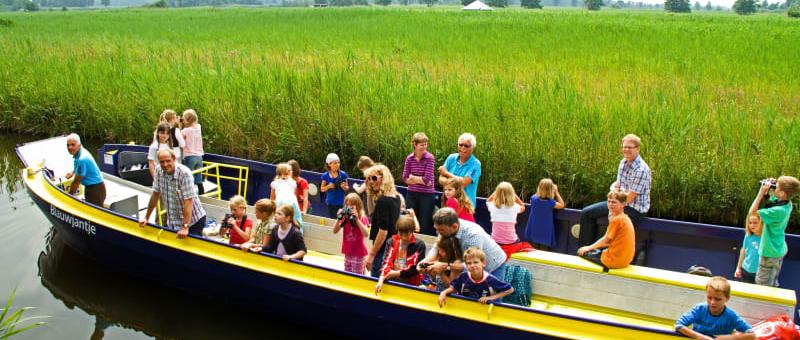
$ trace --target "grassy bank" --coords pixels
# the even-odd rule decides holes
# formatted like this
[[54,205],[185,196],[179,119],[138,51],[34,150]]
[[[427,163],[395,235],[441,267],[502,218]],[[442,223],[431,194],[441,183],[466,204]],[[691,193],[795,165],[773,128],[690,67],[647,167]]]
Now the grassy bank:
[[467,13],[452,9],[221,9],[145,10],[0,14],[15,23],[0,28],[0,129],[50,134],[74,130],[107,140],[147,142],[158,114],[165,108],[197,108],[211,151],[270,161],[297,158],[306,169],[321,169],[326,152],[337,151],[351,171],[358,155],[366,154],[389,165],[399,175],[413,132],[426,131],[439,164],[455,149],[456,137],[465,130],[478,135],[476,154],[485,167],[480,190],[486,194],[502,179],[529,195],[540,178],[550,176],[560,185],[571,207],[600,200],[614,176],[620,156],[620,137],[629,132],[643,137],[642,154],[654,171],[652,216],[739,225],[761,177],[798,173],[800,78],[800,25],[784,16],[762,15],[743,17],[724,14],[671,15],[658,12],[555,10],[536,11],[504,10],[487,13]]

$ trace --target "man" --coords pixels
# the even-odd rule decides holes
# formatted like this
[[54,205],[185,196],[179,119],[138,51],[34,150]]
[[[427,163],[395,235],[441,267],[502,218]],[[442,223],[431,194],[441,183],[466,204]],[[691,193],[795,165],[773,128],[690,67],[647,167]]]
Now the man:
[[82,148],[81,141],[79,135],[73,133],[67,136],[67,146],[68,152],[74,157],[73,170],[65,175],[66,179],[74,178],[68,190],[70,194],[75,194],[81,184],[84,185],[84,197],[86,201],[99,207],[103,207],[106,196],[106,190],[102,176],[98,167],[90,152]]
[[473,154],[477,142],[475,136],[469,133],[463,133],[458,139],[458,152],[449,155],[445,161],[444,165],[440,166],[438,169],[440,175],[439,180],[440,185],[444,185],[449,178],[456,177],[461,178],[464,184],[465,191],[473,206],[476,207],[476,195],[479,179],[481,175],[481,163]]
[[160,167],[156,170],[153,185],[153,192],[149,201],[145,217],[140,220],[140,227],[145,226],[158,201],[163,195],[162,206],[166,206],[167,216],[167,226],[177,231],[177,238],[184,238],[189,234],[201,236],[202,230],[206,223],[206,214],[200,203],[195,187],[193,176],[188,168],[184,165],[176,163],[176,155],[170,148],[162,148],[157,153],[157,157]]
[[[437,232],[442,238],[455,237],[459,242],[460,247],[464,254],[470,247],[476,247],[482,250],[486,256],[486,271],[501,279],[505,277],[505,268],[506,254],[500,247],[485,231],[480,225],[467,221],[459,219],[457,213],[450,207],[440,209],[434,214],[433,218],[434,226]],[[426,274],[438,274],[447,270],[454,271],[458,273],[462,272],[465,268],[463,263],[447,263],[431,260],[437,255],[437,247],[432,247],[431,251],[429,251],[427,257],[423,262],[432,264],[428,265],[419,265],[420,271]]]
[[[610,185],[610,191],[623,191],[627,196],[624,213],[628,215],[635,228],[641,218],[649,210],[650,204],[651,174],[650,168],[639,155],[641,142],[640,138],[633,134],[628,134],[622,140],[623,158],[620,162],[616,181]],[[601,201],[582,208],[580,220],[579,247],[591,245],[596,239],[597,227],[597,219],[609,216],[609,209],[606,201]]]

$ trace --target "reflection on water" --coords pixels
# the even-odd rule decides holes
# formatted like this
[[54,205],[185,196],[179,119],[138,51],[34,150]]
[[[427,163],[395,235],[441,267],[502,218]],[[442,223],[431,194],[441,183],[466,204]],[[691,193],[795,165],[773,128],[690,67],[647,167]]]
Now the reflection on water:
[[[44,215],[32,201],[24,189],[19,177],[22,166],[13,150],[15,145],[40,138],[4,134],[0,134],[0,215],[4,219],[0,226],[0,300],[2,304],[16,286],[18,292],[13,302],[17,306],[34,306],[25,316],[47,315],[46,325],[21,334],[18,339],[75,339],[98,338],[121,339],[160,338],[195,339],[278,338],[312,337],[321,335],[306,325],[299,326],[284,318],[262,313],[270,306],[256,306],[260,312],[239,306],[234,306],[160,285],[156,282],[135,278],[95,263],[83,257],[64,244]],[[88,149],[94,152],[100,144],[86,143]]]

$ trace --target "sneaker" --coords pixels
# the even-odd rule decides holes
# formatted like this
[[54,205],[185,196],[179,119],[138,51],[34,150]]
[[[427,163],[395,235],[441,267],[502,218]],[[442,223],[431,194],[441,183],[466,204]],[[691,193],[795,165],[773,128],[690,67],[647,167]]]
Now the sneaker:
[[576,240],[579,239],[580,233],[580,224],[575,224],[569,229],[571,230],[571,234]]

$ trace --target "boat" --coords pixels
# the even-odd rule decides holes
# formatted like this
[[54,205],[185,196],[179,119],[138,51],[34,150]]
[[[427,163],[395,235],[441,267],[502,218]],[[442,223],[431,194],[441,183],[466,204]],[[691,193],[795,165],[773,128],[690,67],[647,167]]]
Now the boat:
[[[575,245],[565,232],[580,213],[570,209],[556,215],[561,237],[555,251],[537,251],[514,254],[508,262],[532,271],[532,304],[524,307],[503,303],[483,305],[472,299],[453,296],[442,309],[437,305],[437,292],[399,283],[387,283],[379,295],[374,294],[375,278],[343,272],[339,243],[341,236],[332,234],[333,219],[312,215],[304,216],[305,237],[309,252],[304,261],[285,261],[271,254],[245,252],[221,242],[201,237],[175,238],[175,232],[159,225],[157,213],[143,229],[137,224],[152,191],[129,173],[144,170],[129,161],[148,151],[144,145],[104,144],[96,156],[109,193],[104,206],[95,206],[65,192],[63,175],[72,169],[71,156],[65,151],[66,137],[58,137],[17,145],[16,152],[25,167],[21,176],[31,198],[52,223],[65,244],[83,256],[115,270],[225,302],[256,304],[344,336],[363,338],[412,336],[421,332],[467,338],[538,338],[655,339],[680,337],[673,329],[674,320],[684,311],[705,298],[705,278],[669,269],[685,269],[686,256],[672,252],[689,252],[715,271],[719,262],[733,267],[742,229],[646,218],[640,229],[649,232],[648,265],[605,271],[599,266],[572,255]],[[250,203],[267,194],[268,183],[274,175],[275,165],[221,155],[205,154],[203,175],[211,183],[201,201],[210,218],[221,218],[228,208],[223,198],[244,193]],[[783,289],[732,282],[731,306],[750,322],[782,313],[795,317],[797,278],[782,276]],[[325,211],[316,190],[322,174],[306,171],[301,174],[311,185],[312,211]],[[477,221],[486,224],[485,199],[479,199]],[[791,272],[800,261],[787,257],[783,272]],[[789,236],[790,254],[799,249],[797,236]],[[432,236],[418,235],[427,244],[434,242]]]

